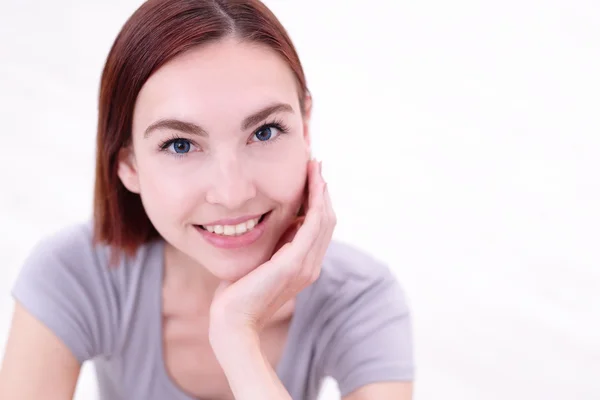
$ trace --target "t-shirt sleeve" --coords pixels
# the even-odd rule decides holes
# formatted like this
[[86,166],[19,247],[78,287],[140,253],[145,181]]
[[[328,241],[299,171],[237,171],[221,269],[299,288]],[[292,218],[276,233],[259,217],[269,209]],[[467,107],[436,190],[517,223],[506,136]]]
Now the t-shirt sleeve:
[[414,375],[413,346],[411,316],[404,293],[399,283],[388,269],[383,265],[368,264],[369,271],[359,274],[348,276],[344,283],[338,288],[333,296],[333,304],[329,306],[333,313],[327,325],[325,335],[328,339],[324,355],[323,366],[325,375],[336,379],[342,397],[365,385],[378,382],[401,381],[413,381]]
[[107,290],[110,285],[107,274],[100,269],[104,267],[98,264],[98,256],[91,244],[91,232],[85,227],[70,228],[40,240],[23,263],[12,290],[13,298],[37,319],[45,325],[69,348],[80,364],[101,354],[106,354],[111,346],[110,320],[111,312],[107,299]]

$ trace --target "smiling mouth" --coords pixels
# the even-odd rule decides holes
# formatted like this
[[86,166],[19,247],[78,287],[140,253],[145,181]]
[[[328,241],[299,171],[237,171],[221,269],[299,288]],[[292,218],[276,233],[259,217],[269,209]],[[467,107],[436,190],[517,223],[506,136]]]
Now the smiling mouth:
[[217,235],[224,236],[239,236],[247,233],[255,229],[264,219],[272,211],[270,211],[257,218],[251,219],[242,223],[234,225],[195,225],[203,230]]

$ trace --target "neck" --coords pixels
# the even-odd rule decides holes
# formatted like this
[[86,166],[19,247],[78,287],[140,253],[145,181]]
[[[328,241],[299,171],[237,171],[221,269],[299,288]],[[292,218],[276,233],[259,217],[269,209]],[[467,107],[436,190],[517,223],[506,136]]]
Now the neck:
[[169,244],[165,242],[165,267],[163,284],[165,291],[177,293],[188,293],[192,292],[198,296],[198,301],[202,303],[207,309],[209,308],[217,288],[221,281],[207,270],[206,268]]
[[[170,301],[164,303],[164,312],[168,314],[179,313],[183,310],[184,313],[192,312],[193,313],[208,314],[216,290],[221,281],[200,264],[190,258],[169,244],[165,242],[165,267],[163,283],[163,296],[169,297]],[[295,310],[296,298],[294,297],[277,310],[271,319],[272,323],[289,320]]]

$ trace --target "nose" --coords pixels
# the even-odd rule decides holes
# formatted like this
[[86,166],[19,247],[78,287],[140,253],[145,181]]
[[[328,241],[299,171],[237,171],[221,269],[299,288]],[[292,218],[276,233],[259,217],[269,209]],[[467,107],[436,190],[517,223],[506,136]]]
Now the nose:
[[248,170],[243,166],[238,157],[231,155],[215,161],[210,187],[208,189],[206,193],[206,199],[208,203],[219,205],[231,210],[237,210],[243,208],[244,204],[256,196],[256,188]]

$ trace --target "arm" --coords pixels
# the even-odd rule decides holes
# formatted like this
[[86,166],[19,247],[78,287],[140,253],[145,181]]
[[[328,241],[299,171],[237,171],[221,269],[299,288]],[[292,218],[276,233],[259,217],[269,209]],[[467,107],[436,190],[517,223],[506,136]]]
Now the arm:
[[[324,344],[322,358],[325,374],[334,378],[337,382],[343,399],[348,400],[394,399],[411,400],[415,370],[414,362],[411,314],[405,294],[396,278],[387,267],[373,259],[361,258],[360,254],[351,252],[348,248],[343,252],[338,252],[339,262],[333,264],[328,270],[333,277],[332,281],[341,282],[341,286],[333,285],[328,290],[336,296],[328,296],[331,304],[327,304],[324,309],[333,310],[328,316],[329,324],[321,331]],[[344,265],[350,265],[352,261],[356,263],[351,273],[344,269]]]
[[413,384],[409,382],[390,382],[388,383],[377,383],[366,385],[344,397],[343,400],[412,400]]
[[319,164],[313,161],[308,164],[308,183],[309,191],[307,213],[300,226],[293,226],[283,235],[277,250],[271,259],[234,283],[224,282],[217,290],[211,306],[210,315],[209,337],[212,348],[227,378],[234,396],[238,400],[266,399],[271,400],[292,400],[290,395],[262,353],[260,345],[259,333],[273,315],[286,303],[291,300],[303,289],[315,281],[320,274],[321,264],[331,238],[336,221],[327,189],[322,177]]
[[0,368],[0,399],[36,400],[40,399],[59,400],[72,399],[81,366],[85,361],[100,355],[110,354],[114,342],[112,310],[109,304],[112,286],[107,268],[100,262],[102,254],[97,253],[92,243],[90,226],[77,225],[41,239],[33,248],[25,260],[12,288],[12,295],[16,303],[3,364]]
[[289,394],[272,367],[263,355],[258,335],[254,333],[243,329],[227,328],[218,328],[219,334],[215,334],[219,338],[212,340],[213,349],[227,377],[229,385],[235,398],[239,400],[263,399],[292,400]]
[[69,349],[44,325],[36,319],[18,303],[16,303],[3,363],[0,369],[0,398],[7,399],[38,400],[42,398],[50,400],[63,400],[72,399],[75,389],[80,369],[80,365]]

